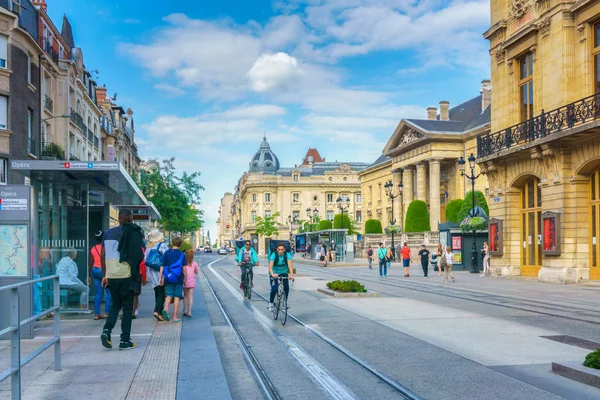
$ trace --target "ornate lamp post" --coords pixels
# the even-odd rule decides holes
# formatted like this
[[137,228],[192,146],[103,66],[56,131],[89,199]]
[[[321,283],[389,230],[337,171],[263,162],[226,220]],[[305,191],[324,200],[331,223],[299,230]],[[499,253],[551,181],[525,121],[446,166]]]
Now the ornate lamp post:
[[[466,161],[462,156],[458,161],[458,165],[461,173],[461,176],[465,177],[471,181],[472,191],[472,202],[471,217],[474,217],[475,203],[475,180],[479,178],[481,174],[475,175],[476,157],[471,153],[468,159],[470,170],[470,174],[465,173]],[[478,266],[476,242],[476,232],[473,228],[472,233],[472,252],[471,256],[472,266],[471,273],[479,273]]]
[[349,198],[343,199],[339,196],[336,200],[337,206],[342,216],[341,221],[341,228],[343,231],[344,227],[344,219],[343,221],[344,212],[348,210],[350,206],[350,200]]
[[[394,217],[394,200],[401,195],[403,190],[403,185],[401,181],[397,186],[398,188],[398,193],[394,194],[394,186],[392,181],[388,181],[384,186],[385,188],[386,194],[391,200],[391,211],[392,215],[390,223],[392,227],[395,225],[396,221]],[[396,256],[395,250],[394,233],[394,229],[391,230],[392,240],[391,251],[395,259]]]
[[306,211],[307,214],[306,214],[309,219],[310,223],[309,221],[310,232],[312,232],[312,226],[315,222],[318,216],[318,210],[316,207],[313,211],[309,208],[307,208]]

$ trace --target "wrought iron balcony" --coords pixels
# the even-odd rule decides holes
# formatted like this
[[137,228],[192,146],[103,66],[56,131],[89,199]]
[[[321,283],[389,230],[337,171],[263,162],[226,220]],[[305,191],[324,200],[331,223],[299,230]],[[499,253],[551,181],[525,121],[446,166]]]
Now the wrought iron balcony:
[[42,46],[43,44],[43,49],[48,55],[55,63],[58,63],[59,57],[60,56],[58,50],[57,50],[53,47],[51,42],[46,38],[44,38],[43,41]]
[[47,110],[49,110],[52,114],[53,110],[53,101],[48,95],[44,95],[44,105]]
[[70,118],[73,123],[80,129],[85,133],[87,129],[87,128],[81,115],[71,108],[70,111]]
[[36,142],[33,138],[28,138],[28,153],[33,155],[37,157],[37,153]]
[[600,93],[593,95],[548,112],[542,111],[540,115],[523,122],[494,133],[478,136],[477,143],[478,158],[487,157],[515,147],[536,141],[552,134],[567,130],[580,125],[596,120],[600,117]]
[[69,156],[69,160],[72,161],[80,161],[78,157],[77,157],[72,153],[70,153]]
[[59,160],[65,160],[65,153],[62,147],[59,145],[55,143],[51,142],[44,142],[42,146],[42,157],[46,157],[55,158]]

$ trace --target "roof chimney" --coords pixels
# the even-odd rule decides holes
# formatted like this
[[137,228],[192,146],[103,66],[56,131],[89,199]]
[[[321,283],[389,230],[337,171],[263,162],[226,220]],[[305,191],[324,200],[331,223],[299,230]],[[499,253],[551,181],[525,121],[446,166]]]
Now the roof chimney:
[[492,88],[491,81],[488,79],[482,81],[482,86],[481,90],[482,98],[482,111],[483,113],[486,109],[491,103],[491,94]]
[[32,1],[32,5],[36,7],[40,7],[42,9],[46,12],[47,12],[47,5],[45,0],[35,0],[37,1]]
[[449,119],[449,102],[447,101],[440,101],[439,106],[440,104],[440,120],[443,121],[448,121]]
[[106,101],[106,97],[107,89],[104,85],[103,87],[96,87],[96,95],[97,101],[99,105]]
[[427,110],[427,119],[430,120],[436,120],[437,116],[437,108],[435,107],[428,107]]

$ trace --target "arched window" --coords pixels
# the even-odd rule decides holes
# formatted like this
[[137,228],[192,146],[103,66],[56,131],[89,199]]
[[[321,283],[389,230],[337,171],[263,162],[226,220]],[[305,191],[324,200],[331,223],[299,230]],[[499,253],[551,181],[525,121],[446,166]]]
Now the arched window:
[[521,187],[521,239],[522,243],[521,250],[521,275],[526,276],[537,276],[542,264],[542,241],[541,237],[542,233],[541,225],[542,195],[539,178],[531,178]]

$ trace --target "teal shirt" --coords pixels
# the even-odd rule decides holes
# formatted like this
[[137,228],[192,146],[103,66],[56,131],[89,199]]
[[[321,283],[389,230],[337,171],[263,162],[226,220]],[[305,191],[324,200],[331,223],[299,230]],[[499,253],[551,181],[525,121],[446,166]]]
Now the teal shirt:
[[[284,262],[284,258],[285,257],[281,256],[278,263],[274,263],[273,268],[273,273],[276,274],[282,274],[289,273],[289,269],[287,263]],[[274,252],[269,258],[269,260],[275,262],[277,254],[277,253]],[[293,258],[291,254],[287,252],[287,259],[289,262]]]

